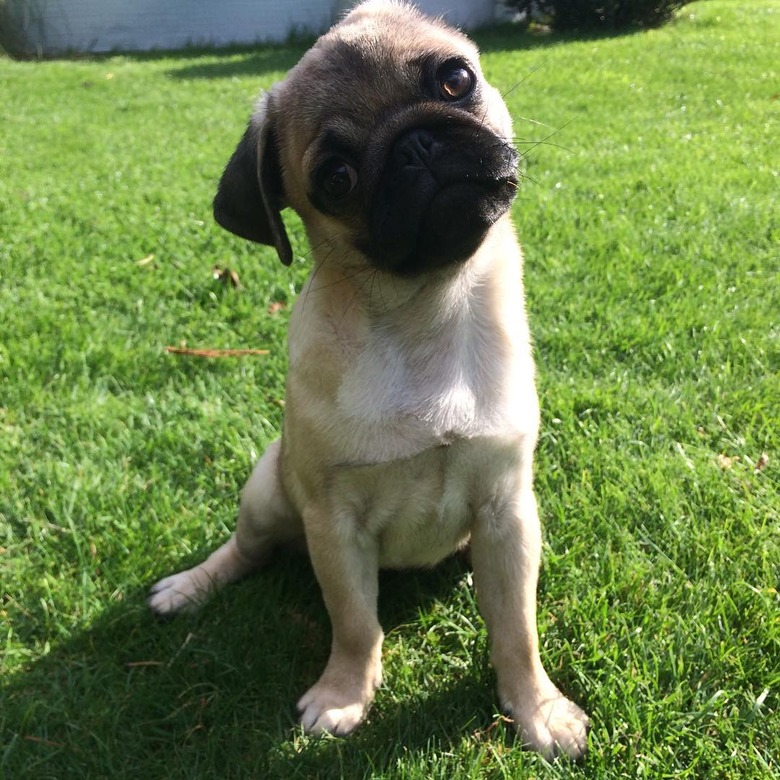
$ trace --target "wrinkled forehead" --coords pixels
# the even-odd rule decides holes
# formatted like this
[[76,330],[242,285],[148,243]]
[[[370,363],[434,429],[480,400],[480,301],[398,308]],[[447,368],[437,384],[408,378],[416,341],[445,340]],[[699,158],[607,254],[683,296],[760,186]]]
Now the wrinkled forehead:
[[414,8],[393,3],[368,2],[358,7],[341,22],[320,38],[300,64],[305,64],[307,58],[315,58],[318,53],[334,60],[334,65],[346,69],[343,75],[347,77],[359,67],[373,69],[393,62],[402,68],[417,63],[426,56],[438,53],[444,57],[460,55],[477,62],[478,52],[472,41],[463,34],[441,21],[424,16]]
[[432,61],[443,62],[453,57],[463,57],[479,72],[478,49],[468,38],[453,29],[410,10],[400,13],[396,7],[395,12],[379,13],[353,12],[343,22],[319,39],[290,72],[278,89],[277,104],[287,120],[296,123],[299,138],[302,132],[313,133],[336,117],[350,118],[359,124],[369,127],[386,108],[419,99],[423,67]]

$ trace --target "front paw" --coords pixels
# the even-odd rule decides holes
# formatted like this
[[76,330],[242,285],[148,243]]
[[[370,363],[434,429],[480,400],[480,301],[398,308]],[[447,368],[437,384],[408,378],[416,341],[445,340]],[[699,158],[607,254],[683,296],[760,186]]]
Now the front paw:
[[359,699],[353,702],[352,697],[340,695],[339,691],[330,690],[320,685],[315,685],[301,698],[297,705],[300,715],[300,722],[307,734],[320,735],[327,733],[336,736],[345,736],[352,732],[363,720],[367,711],[369,703]]
[[533,696],[519,697],[516,702],[504,702],[504,709],[513,721],[519,737],[525,746],[540,753],[550,761],[558,755],[565,755],[574,760],[580,759],[586,753],[589,727],[589,720],[586,714],[576,705],[561,694],[556,688],[552,687],[544,693]]
[[351,733],[364,719],[373,700],[375,691],[381,681],[381,665],[377,665],[375,669],[367,670],[367,674],[355,675],[332,674],[327,670],[316,684],[310,688],[298,702],[297,707],[300,714],[300,722],[307,734],[318,735],[328,733],[335,736],[345,736]]

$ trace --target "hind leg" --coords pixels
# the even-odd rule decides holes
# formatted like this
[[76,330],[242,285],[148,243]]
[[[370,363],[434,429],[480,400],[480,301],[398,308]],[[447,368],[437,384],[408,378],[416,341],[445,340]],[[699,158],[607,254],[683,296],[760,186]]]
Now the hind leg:
[[303,537],[303,524],[288,499],[279,477],[280,440],[276,440],[266,450],[254,469],[242,493],[237,528],[231,538],[204,561],[192,568],[162,579],[152,587],[148,600],[149,609],[160,615],[168,615],[199,606],[213,590],[243,577],[260,567],[268,558],[274,547]]

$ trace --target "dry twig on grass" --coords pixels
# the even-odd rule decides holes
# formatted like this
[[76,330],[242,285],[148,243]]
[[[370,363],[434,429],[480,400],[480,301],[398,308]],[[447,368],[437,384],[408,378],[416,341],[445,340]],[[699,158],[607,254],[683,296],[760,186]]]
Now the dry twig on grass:
[[269,350],[265,349],[196,349],[184,347],[179,347],[167,346],[165,349],[167,353],[187,356],[209,358],[238,357],[252,355],[265,355],[269,354]]

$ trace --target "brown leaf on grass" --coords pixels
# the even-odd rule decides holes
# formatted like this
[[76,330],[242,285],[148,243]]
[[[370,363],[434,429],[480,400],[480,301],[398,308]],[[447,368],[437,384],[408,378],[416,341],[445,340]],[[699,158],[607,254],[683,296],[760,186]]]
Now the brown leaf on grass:
[[724,470],[731,469],[734,465],[740,459],[739,456],[734,456],[730,457],[725,455],[721,453],[717,457],[717,462],[720,468]]
[[238,357],[252,355],[265,355],[269,354],[269,350],[265,349],[196,349],[183,346],[179,347],[170,346],[166,346],[165,351],[170,354],[207,358]]
[[275,315],[282,311],[286,309],[286,304],[283,302],[271,302],[268,306],[268,314]]
[[481,741],[485,739],[491,739],[493,738],[491,733],[502,723],[506,728],[512,728],[515,722],[509,715],[498,714],[490,725],[485,728],[479,728],[472,732],[472,736],[476,739]]
[[234,271],[229,268],[223,268],[217,265],[215,265],[212,270],[212,274],[214,279],[226,285],[230,285],[235,289],[241,288],[241,285],[239,275]]
[[758,472],[762,471],[767,465],[769,460],[769,456],[766,452],[762,452],[757,461],[754,468],[755,471]]
[[144,661],[128,662],[124,665],[129,668],[154,667],[163,666],[165,662],[150,660]]
[[47,739],[35,736],[30,735],[26,735],[22,738],[27,741],[43,745],[49,747],[61,748],[66,747],[64,743],[52,741]]

